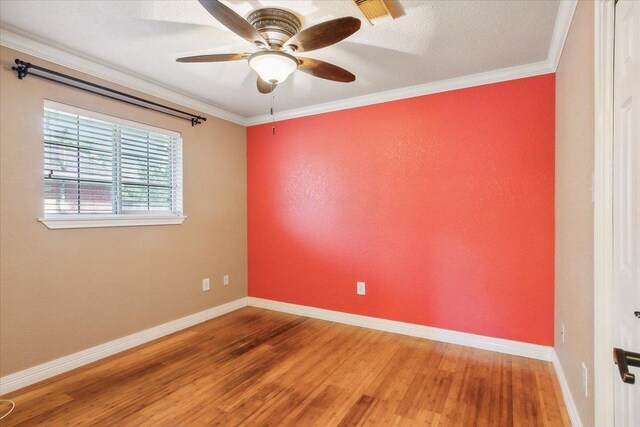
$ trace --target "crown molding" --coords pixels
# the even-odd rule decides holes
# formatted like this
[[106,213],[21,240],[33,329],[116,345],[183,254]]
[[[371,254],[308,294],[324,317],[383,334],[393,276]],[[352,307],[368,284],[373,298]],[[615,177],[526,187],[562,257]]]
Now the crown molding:
[[[276,113],[276,120],[278,121],[330,112],[409,98],[449,91],[522,78],[551,73],[556,71],[550,67],[548,60],[535,63],[527,64],[444,80],[408,87],[356,97],[295,109],[288,110]],[[247,126],[272,122],[272,115],[261,115],[246,119]]]
[[[279,121],[404,99],[482,85],[552,73],[556,71],[577,4],[579,0],[560,0],[554,28],[547,57],[544,61],[495,70],[371,94],[278,112],[275,117]],[[74,53],[57,48],[5,29],[0,29],[0,45],[5,46],[96,77],[137,90],[198,111],[245,126],[249,126],[272,122],[273,117],[269,115],[261,115],[247,118],[227,111],[205,102],[193,99],[189,96],[148,81]]]
[[561,55],[570,27],[578,2],[578,0],[561,0],[560,2],[553,33],[549,48],[547,61],[554,71],[557,69]]
[[[444,80],[341,100],[280,112],[275,116],[278,121],[364,106],[465,88],[540,75],[555,72],[569,31],[578,0],[560,0],[553,32],[546,60],[538,62]],[[245,120],[247,126],[269,123],[273,118],[269,115],[262,115],[249,118]]]
[[42,59],[113,83],[121,85],[206,114],[241,125],[246,126],[246,118],[230,112],[202,101],[196,100],[189,96],[164,87],[160,85],[106,65],[101,64],[92,59],[84,57],[76,53],[70,52],[9,30],[4,28],[0,28],[0,45],[25,53]]

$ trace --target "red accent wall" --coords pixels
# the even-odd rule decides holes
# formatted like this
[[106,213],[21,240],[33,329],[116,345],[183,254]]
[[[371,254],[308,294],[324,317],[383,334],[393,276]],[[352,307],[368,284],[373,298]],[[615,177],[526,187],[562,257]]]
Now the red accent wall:
[[[554,285],[554,180],[555,76],[550,74],[278,122],[276,136],[272,136],[270,123],[247,128],[249,291],[250,296],[544,345],[553,345]],[[356,296],[356,281],[366,281],[367,296]]]

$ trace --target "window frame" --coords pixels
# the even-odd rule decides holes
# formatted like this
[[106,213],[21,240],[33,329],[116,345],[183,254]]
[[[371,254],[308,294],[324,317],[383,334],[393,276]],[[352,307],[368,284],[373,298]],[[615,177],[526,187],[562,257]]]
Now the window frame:
[[[45,99],[42,111],[43,115],[42,119],[44,125],[44,115],[45,109],[51,109],[62,112],[98,120],[139,130],[161,134],[175,138],[179,155],[178,166],[180,175],[175,177],[180,181],[175,203],[179,211],[175,214],[161,213],[123,213],[101,214],[90,213],[80,214],[52,214],[46,215],[43,210],[43,215],[37,219],[50,229],[86,228],[105,227],[139,226],[160,225],[180,225],[187,218],[183,211],[183,196],[182,133],[101,113]],[[44,127],[42,127],[42,153],[44,162],[45,149]],[[44,188],[46,181],[43,176],[42,180],[43,188],[42,198],[43,204],[45,199]]]

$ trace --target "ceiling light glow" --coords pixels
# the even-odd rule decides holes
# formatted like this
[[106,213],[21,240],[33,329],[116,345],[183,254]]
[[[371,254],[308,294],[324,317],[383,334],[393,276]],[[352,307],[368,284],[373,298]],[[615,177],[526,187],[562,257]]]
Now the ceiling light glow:
[[296,58],[286,53],[277,51],[260,51],[249,56],[248,61],[251,68],[256,71],[262,80],[269,83],[276,84],[282,83],[288,76],[296,70],[299,64]]

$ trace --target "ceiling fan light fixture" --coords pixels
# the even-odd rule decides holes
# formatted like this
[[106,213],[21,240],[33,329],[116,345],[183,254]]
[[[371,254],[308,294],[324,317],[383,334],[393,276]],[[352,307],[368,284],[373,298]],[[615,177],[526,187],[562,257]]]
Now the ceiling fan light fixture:
[[251,68],[256,71],[262,80],[273,84],[277,84],[281,83],[292,73],[298,68],[299,62],[294,56],[283,52],[275,51],[261,51],[253,54],[248,57],[248,61]]

